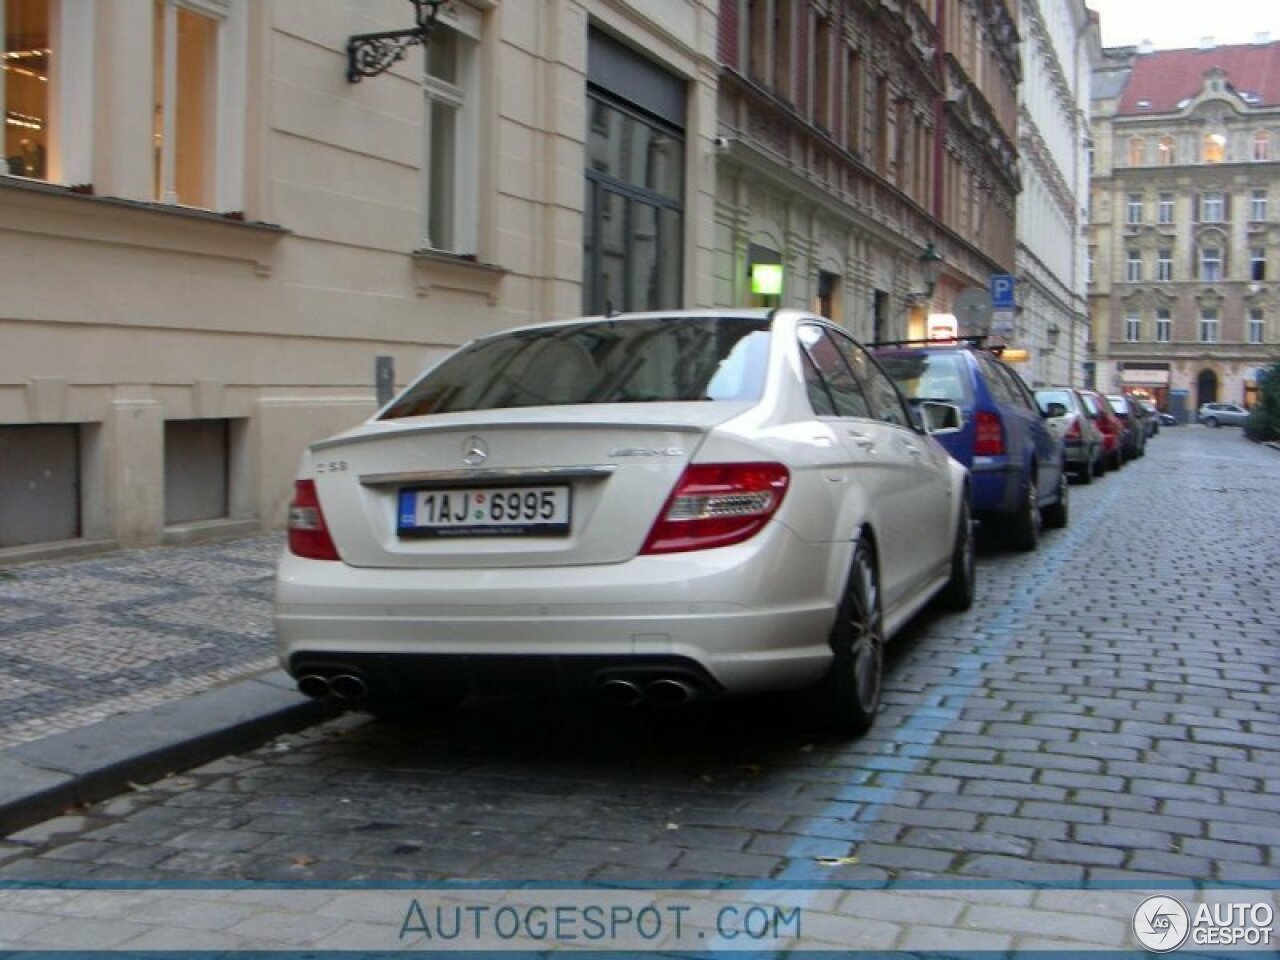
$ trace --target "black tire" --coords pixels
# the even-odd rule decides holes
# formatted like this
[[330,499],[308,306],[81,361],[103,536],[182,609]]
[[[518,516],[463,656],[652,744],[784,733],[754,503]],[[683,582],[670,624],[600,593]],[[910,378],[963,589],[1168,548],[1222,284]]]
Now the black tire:
[[1021,495],[1022,503],[1009,529],[1009,541],[1014,549],[1024,552],[1032,552],[1037,548],[1041,531],[1042,517],[1038,503],[1036,479],[1033,475],[1026,480]]
[[1077,475],[1079,480],[1082,485],[1087,485],[1091,484],[1098,473],[1097,466],[1100,458],[1096,457],[1084,464],[1083,468],[1079,470]]
[[865,541],[860,541],[855,550],[848,580],[829,639],[833,652],[833,659],[828,674],[806,694],[813,720],[826,733],[849,737],[862,735],[873,725],[880,698],[883,675],[884,638],[878,574],[872,551]]
[[975,538],[967,501],[961,505],[953,546],[950,577],[939,594],[939,601],[947,610],[964,611],[971,607],[975,593],[976,569]]
[[1216,428],[1220,427],[1219,421],[1214,417],[1209,417],[1204,420],[1204,425],[1209,427]]
[[1096,477],[1102,477],[1108,472],[1108,459],[1104,450],[1099,452],[1098,456],[1092,468],[1093,475]]
[[1046,506],[1042,512],[1043,523],[1046,528],[1053,529],[1062,529],[1068,525],[1070,512],[1069,507],[1069,486],[1064,468],[1060,473],[1058,488],[1058,498],[1054,503]]

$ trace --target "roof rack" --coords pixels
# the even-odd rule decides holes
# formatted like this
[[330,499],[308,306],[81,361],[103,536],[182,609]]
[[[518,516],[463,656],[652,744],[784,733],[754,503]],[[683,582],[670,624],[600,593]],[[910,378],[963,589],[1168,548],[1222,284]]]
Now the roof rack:
[[866,345],[871,349],[886,347],[953,346],[986,351],[1000,358],[1007,347],[1007,344],[986,344],[990,337],[986,335],[967,335],[940,339],[931,339],[923,338],[889,341],[879,341]]
[[985,342],[990,338],[986,335],[969,335],[937,339],[922,338],[888,341],[878,341],[867,345],[872,348],[906,346],[958,346],[962,345],[978,348],[985,348]]

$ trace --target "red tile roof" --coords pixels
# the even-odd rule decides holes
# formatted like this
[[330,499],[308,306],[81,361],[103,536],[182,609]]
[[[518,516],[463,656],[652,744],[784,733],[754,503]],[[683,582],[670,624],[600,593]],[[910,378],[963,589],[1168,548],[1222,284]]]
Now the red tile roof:
[[[1280,106],[1280,42],[1276,43],[1220,46],[1209,49],[1188,49],[1160,51],[1137,55],[1133,61],[1133,69],[1119,106],[1119,114],[1138,115],[1176,112],[1181,102],[1198,94],[1203,86],[1205,72],[1215,67],[1223,68],[1237,93],[1256,95],[1258,99],[1250,103],[1255,106]],[[1137,106],[1142,100],[1150,104],[1146,107]]]

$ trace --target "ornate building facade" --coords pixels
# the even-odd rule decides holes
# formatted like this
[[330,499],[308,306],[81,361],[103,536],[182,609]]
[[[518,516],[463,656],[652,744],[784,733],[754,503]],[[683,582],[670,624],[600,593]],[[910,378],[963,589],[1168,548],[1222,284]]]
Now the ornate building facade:
[[1259,371],[1280,356],[1280,155],[1280,42],[1159,51],[1109,48],[1094,72],[1092,129],[1094,150],[1089,246],[1094,375],[1101,389],[1145,391],[1162,406],[1192,416],[1200,404],[1213,401],[1253,404]]
[[[1017,84],[1020,70],[1014,7],[1003,0],[720,0],[714,299],[720,304],[776,303],[816,308],[866,340],[925,337],[931,316],[951,314],[957,297],[966,289],[986,288],[991,274],[1013,273],[1015,250]],[[751,288],[752,269],[758,264],[781,265],[782,286],[769,292]],[[932,291],[925,281],[926,250],[941,256],[941,277]]]
[[1020,0],[1023,78],[1019,93],[1018,145],[1022,182],[1017,215],[1017,301],[1014,341],[1026,349],[1026,358],[1019,366],[1024,376],[1033,385],[1082,383],[1088,338],[1088,307],[1085,290],[1088,189],[1088,119],[1091,66],[1099,46],[1098,25],[1082,0]]

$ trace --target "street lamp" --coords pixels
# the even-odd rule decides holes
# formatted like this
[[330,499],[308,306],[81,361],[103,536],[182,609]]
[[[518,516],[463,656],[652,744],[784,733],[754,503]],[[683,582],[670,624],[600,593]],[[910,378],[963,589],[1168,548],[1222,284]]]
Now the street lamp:
[[410,0],[414,8],[415,27],[409,29],[353,35],[349,37],[347,48],[347,78],[349,83],[358,83],[362,78],[378,76],[403,59],[410,47],[420,44],[425,44],[446,0]]
[[1061,332],[1060,328],[1056,322],[1051,322],[1046,330],[1049,349],[1054,349],[1058,344],[1060,338]]
[[932,241],[929,241],[925,249],[918,258],[925,287],[924,292],[908,294],[908,300],[914,302],[926,301],[931,298],[940,275],[943,259],[936,249]]

